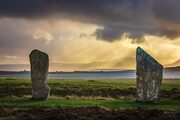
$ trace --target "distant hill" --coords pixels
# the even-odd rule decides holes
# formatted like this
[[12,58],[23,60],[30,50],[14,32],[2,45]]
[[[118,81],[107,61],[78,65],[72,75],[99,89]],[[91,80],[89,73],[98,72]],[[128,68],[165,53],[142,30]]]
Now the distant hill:
[[[110,66],[114,66],[115,65],[111,62],[93,62],[91,63],[50,63],[49,70],[52,71],[117,71],[124,70],[126,69],[121,69],[120,66],[113,67],[113,69],[107,69],[112,67]],[[23,70],[27,71],[30,71],[30,64],[4,64],[0,64],[0,71],[25,71]]]
[[[52,71],[102,71],[112,71],[125,70],[129,69],[130,68],[134,68],[135,66],[135,59],[134,61],[132,57],[126,57],[122,59],[107,60],[98,62],[82,63],[50,63],[49,70]],[[0,71],[25,71],[23,70],[29,71],[30,69],[30,64],[7,64],[1,65],[0,63]],[[126,61],[126,64],[123,62]],[[127,69],[123,69],[126,68],[128,68]]]
[[180,59],[178,60],[173,63],[165,65],[167,67],[173,67],[180,66]]
[[[109,66],[109,65],[104,63],[94,62],[95,63],[79,64],[74,63],[70,64],[56,63],[51,63],[50,66],[50,71],[60,71],[58,72],[65,71],[73,71],[71,72],[76,71],[102,71],[106,72],[121,71],[121,72],[124,71],[128,71],[133,69],[107,69],[105,68]],[[3,65],[0,65],[0,71],[30,71],[30,65],[28,64],[7,64]],[[172,67],[167,67],[165,66],[164,70],[167,71],[180,71],[180,66]],[[105,64],[104,68],[95,69],[101,64]],[[73,68],[74,70],[71,69]]]
[[164,68],[164,71],[180,71],[180,66],[175,66],[177,67],[168,67]]

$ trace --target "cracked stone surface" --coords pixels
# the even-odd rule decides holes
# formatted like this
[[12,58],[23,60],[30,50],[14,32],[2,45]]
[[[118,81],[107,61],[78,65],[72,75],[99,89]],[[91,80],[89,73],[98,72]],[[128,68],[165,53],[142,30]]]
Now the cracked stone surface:
[[47,54],[36,49],[31,52],[29,56],[31,65],[31,72],[32,88],[32,98],[35,99],[47,99],[50,93],[50,88],[47,84],[47,80],[49,64],[49,58]]
[[158,62],[151,56],[142,49],[139,47],[138,46],[136,53],[136,61],[137,67],[136,65],[137,85],[137,99],[138,101],[149,102],[158,102],[159,98],[159,95],[161,83],[163,75],[163,66]]

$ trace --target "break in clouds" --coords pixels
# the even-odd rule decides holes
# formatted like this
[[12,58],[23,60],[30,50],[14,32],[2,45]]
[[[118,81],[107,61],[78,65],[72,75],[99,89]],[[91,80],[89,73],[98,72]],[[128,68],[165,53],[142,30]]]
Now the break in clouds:
[[143,39],[145,35],[161,36],[166,37],[170,39],[174,39],[180,37],[180,13],[179,15],[180,7],[180,0],[0,0],[0,17],[3,18],[9,17],[10,18],[21,18],[31,20],[51,18],[58,19],[69,19],[82,22],[95,24],[99,26],[95,31],[93,35],[98,39],[109,41],[113,41],[123,36],[127,36],[135,40],[139,40]]

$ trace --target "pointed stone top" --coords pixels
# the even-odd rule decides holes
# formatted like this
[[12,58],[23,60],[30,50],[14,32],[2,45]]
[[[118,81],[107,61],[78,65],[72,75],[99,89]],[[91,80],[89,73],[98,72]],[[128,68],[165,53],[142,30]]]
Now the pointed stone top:
[[150,55],[144,50],[140,47],[137,47],[137,51],[136,49],[137,54],[143,54],[143,53],[148,55],[154,59],[151,55]]
[[163,69],[163,66],[156,60],[144,50],[142,48],[138,47],[136,51],[136,53],[137,61],[141,62],[142,65],[143,63],[144,69],[154,68],[159,67],[157,68]]

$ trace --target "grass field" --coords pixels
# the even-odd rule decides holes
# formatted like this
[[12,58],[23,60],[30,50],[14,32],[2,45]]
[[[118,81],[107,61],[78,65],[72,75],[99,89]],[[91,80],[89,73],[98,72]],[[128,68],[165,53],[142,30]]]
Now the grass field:
[[73,107],[96,106],[104,108],[113,109],[129,109],[136,108],[159,109],[169,111],[180,111],[180,101],[179,96],[177,97],[180,93],[180,80],[173,79],[169,80],[163,80],[161,88],[162,93],[160,103],[144,103],[136,102],[135,94],[135,90],[136,82],[134,79],[48,79],[48,83],[51,87],[51,95],[49,99],[45,101],[37,101],[31,100],[31,79],[20,79],[4,78],[0,78],[0,107],[35,107],[39,106],[40,107],[44,106],[46,107],[69,106]]
[[[48,84],[57,85],[55,84],[72,85],[81,85],[85,86],[100,87],[114,87],[123,88],[136,87],[136,80],[134,79],[49,79],[48,82]],[[168,90],[172,89],[173,88],[180,88],[180,79],[164,79],[162,82],[161,89]],[[0,78],[0,84],[14,84],[27,83],[31,83],[31,80],[29,79],[22,79],[6,78]]]
[[31,100],[27,98],[2,98],[0,101],[0,106],[3,107],[55,107],[60,106],[67,107],[71,106],[72,107],[92,107],[96,106],[104,108],[113,109],[129,109],[138,108],[153,109],[157,109],[171,111],[180,111],[180,104],[179,100],[162,99],[158,104],[147,103],[143,103],[137,102],[133,100],[129,99],[118,99],[114,100],[102,99],[97,99],[79,98],[67,98],[69,99],[63,98],[51,98],[47,101],[37,101]]

